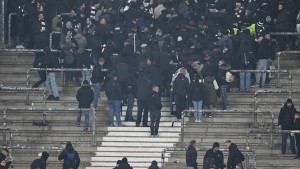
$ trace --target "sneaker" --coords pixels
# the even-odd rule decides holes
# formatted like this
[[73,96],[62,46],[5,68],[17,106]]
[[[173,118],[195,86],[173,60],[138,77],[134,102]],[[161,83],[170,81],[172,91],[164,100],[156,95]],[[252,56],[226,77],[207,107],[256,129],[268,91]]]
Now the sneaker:
[[77,127],[80,127],[80,124],[76,124]]
[[257,84],[253,84],[255,85],[251,86],[251,88],[256,88],[260,86]]
[[110,124],[109,127],[115,127],[115,125],[114,124]]
[[201,119],[197,121],[200,123],[203,121]]
[[140,127],[140,124],[136,124],[136,127]]
[[151,127],[148,125],[143,125],[143,127]]
[[87,132],[88,132],[88,128],[85,128],[84,131]]
[[155,137],[159,137],[159,135],[157,134],[155,135],[153,136]]
[[198,121],[196,118],[195,122],[197,123]]

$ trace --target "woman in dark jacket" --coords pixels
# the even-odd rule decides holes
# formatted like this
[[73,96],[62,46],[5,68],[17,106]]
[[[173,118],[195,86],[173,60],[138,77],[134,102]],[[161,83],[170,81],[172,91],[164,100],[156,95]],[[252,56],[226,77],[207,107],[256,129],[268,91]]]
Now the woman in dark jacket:
[[201,108],[202,110],[202,105],[204,97],[204,85],[200,79],[199,80],[199,75],[196,75],[193,80],[190,87],[190,95],[193,105],[195,112],[194,111],[195,122],[201,122],[202,115]]

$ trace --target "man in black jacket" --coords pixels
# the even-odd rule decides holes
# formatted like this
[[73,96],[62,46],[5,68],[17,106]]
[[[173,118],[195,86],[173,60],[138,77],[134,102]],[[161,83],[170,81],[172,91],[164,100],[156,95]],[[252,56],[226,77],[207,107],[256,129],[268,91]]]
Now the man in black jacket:
[[[79,103],[79,104],[78,108],[83,109],[89,109],[91,106],[92,101],[93,103],[94,96],[93,91],[89,85],[88,81],[86,80],[84,80],[81,89],[80,87],[77,93],[76,98]],[[87,110],[80,110],[77,115],[77,124],[76,124],[79,128],[81,119],[82,111],[83,111],[85,115],[85,131],[88,131],[89,125],[89,111]]]
[[186,152],[186,159],[187,169],[198,169],[197,166],[197,161],[196,163],[197,157],[197,152],[195,146],[196,146],[196,142],[197,141],[193,140],[189,142],[191,143],[190,144],[187,151]]
[[[297,111],[293,104],[292,99],[289,98],[281,109],[279,114],[278,121],[278,128],[282,130],[293,130],[294,128],[294,116]],[[293,135],[292,137],[290,133],[282,133],[281,151],[283,155],[284,154],[286,153],[286,144],[288,136],[290,138],[290,142],[291,152],[294,154],[296,154],[295,147],[295,141]]]
[[116,118],[119,128],[121,125],[121,121],[120,117],[121,109],[121,102],[123,99],[123,91],[122,91],[119,83],[117,80],[117,75],[114,73],[111,74],[111,79],[107,86],[106,87],[105,91],[108,99],[109,107],[109,126],[113,127],[114,125],[114,116],[116,116]]
[[[47,100],[60,100],[58,90],[56,82],[55,72],[53,71],[46,71],[48,72],[46,82],[46,86],[49,93]],[[46,54],[44,62],[45,62],[45,67],[48,68],[59,68],[60,65],[59,64],[58,58],[55,54],[51,53],[50,49],[47,49],[50,51],[45,52],[48,54]]]
[[31,169],[37,169],[35,168],[40,167],[40,169],[46,169],[46,163],[49,156],[49,153],[45,152],[42,152],[42,154],[40,158],[41,159],[36,159],[32,162],[31,167]]
[[219,144],[220,143],[216,142],[213,144],[213,148],[209,149],[206,153],[203,160],[203,165],[204,163],[203,169],[210,169],[213,165],[215,168],[216,169],[221,169],[225,168],[224,159],[224,157],[222,151],[219,150]]
[[181,67],[180,72],[177,77],[176,77],[174,81],[173,88],[175,96],[176,111],[177,111],[176,115],[177,119],[181,119],[181,112],[186,109],[187,105],[187,99],[189,88],[189,81],[187,77],[185,77],[185,75],[187,72],[188,71],[184,68],[182,68]]
[[35,48],[37,49],[41,49],[45,48],[48,44],[49,34],[49,28],[48,24],[45,20],[44,18],[44,14],[41,12],[39,12],[37,16],[37,20],[33,23],[32,27],[33,35],[34,33],[34,38]]
[[156,85],[155,84],[152,88],[151,96],[149,97],[148,104],[150,112],[151,123],[150,127],[151,133],[151,137],[158,137],[159,121],[160,123],[161,114],[161,110],[162,106],[161,102],[161,98],[159,94],[159,87]]
[[238,146],[234,143],[233,143],[229,140],[228,139],[225,143],[227,149],[228,147],[229,151],[227,163],[227,169],[235,169],[237,165],[242,165],[242,163],[245,159],[244,160],[244,156],[237,147]]
[[94,65],[94,70],[93,68],[91,80],[94,90],[94,95],[93,106],[96,110],[98,104],[98,100],[100,96],[100,93],[101,89],[103,86],[105,78],[105,62],[104,58],[100,57],[98,60],[98,63]]

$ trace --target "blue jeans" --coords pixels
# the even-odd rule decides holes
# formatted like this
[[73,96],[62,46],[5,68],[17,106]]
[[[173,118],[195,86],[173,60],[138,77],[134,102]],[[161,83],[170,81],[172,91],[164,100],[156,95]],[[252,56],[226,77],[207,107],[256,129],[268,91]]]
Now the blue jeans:
[[[84,80],[87,80],[89,82],[91,78],[91,72],[88,70],[83,70],[82,73],[82,84]],[[83,66],[83,68],[88,68],[85,66]]]
[[[267,66],[269,61],[268,59],[259,59],[257,65],[256,70],[267,70]],[[260,83],[260,78],[262,77],[261,85],[264,86],[265,84],[266,77],[266,73],[263,73],[259,72],[261,73],[256,73],[256,80],[255,85],[259,85]]]
[[286,145],[288,136],[290,138],[290,142],[291,152],[294,154],[296,154],[295,145],[295,140],[293,136],[292,137],[290,133],[282,133],[281,149],[282,153],[285,154],[286,150]]
[[32,86],[35,87],[39,87],[39,85],[46,81],[46,71],[38,71],[39,77],[40,75],[40,80],[39,80]]
[[53,95],[55,97],[59,97],[58,90],[56,83],[55,73],[53,72],[49,72],[47,77],[46,84],[47,90],[49,91],[50,95]]
[[133,118],[132,116],[132,112],[134,104],[134,95],[132,94],[128,94],[127,97],[128,101],[127,99],[127,105],[128,103],[127,108],[126,115],[125,117],[125,121],[132,120]]
[[188,166],[187,165],[187,169],[194,169],[194,167]]
[[[85,115],[85,128],[88,128],[89,126],[89,111],[83,111]],[[79,112],[78,110],[77,117],[77,124],[80,125],[81,117],[82,113],[81,109]]]
[[239,73],[240,81],[240,91],[243,92],[246,88],[246,91],[249,91],[250,89],[250,81],[251,73],[249,72],[241,72]]
[[119,127],[120,126],[121,126],[120,112],[121,110],[121,101],[117,100],[110,100],[108,101],[109,103],[109,125],[114,125],[114,116],[115,116]]
[[97,108],[98,102],[98,100],[100,96],[101,87],[102,87],[101,83],[93,83],[94,93],[93,107],[96,108]]
[[226,110],[228,105],[227,94],[227,88],[230,86],[226,85],[221,85],[221,89],[220,93],[221,91],[222,105],[222,109],[225,110]]
[[202,116],[202,112],[201,109],[202,111],[202,106],[203,100],[198,100],[200,101],[192,101],[194,109],[195,110],[197,111],[194,112],[194,116],[196,120],[201,120]]

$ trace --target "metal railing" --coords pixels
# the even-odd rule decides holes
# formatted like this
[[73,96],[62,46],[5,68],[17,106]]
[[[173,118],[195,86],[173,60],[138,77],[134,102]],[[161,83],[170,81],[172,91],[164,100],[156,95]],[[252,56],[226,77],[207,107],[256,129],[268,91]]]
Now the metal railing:
[[250,136],[253,134],[257,135],[258,134],[270,134],[269,148],[273,148],[272,149],[275,147],[274,144],[274,134],[285,133],[300,133],[300,130],[277,130],[271,129],[267,130],[251,129],[250,129],[247,134],[246,143],[246,148],[250,146]]
[[[246,153],[245,164],[244,168],[249,169],[256,169],[256,154],[255,150],[250,148],[250,147],[245,148],[247,149],[239,149],[242,153]],[[167,151],[168,152],[180,152],[188,150],[185,148],[165,148],[162,150],[161,161],[161,169],[164,169],[166,166],[166,162],[165,160]],[[224,153],[222,154],[228,155],[229,150],[227,149],[218,149]],[[252,165],[250,162],[250,153],[252,153]],[[181,161],[177,161],[178,163]],[[200,166],[199,168],[201,168]],[[186,165],[185,166],[186,168]]]
[[10,13],[8,17],[8,45],[11,45],[11,25],[12,17],[13,15],[17,15],[17,13]]
[[280,36],[293,35],[300,35],[300,33],[296,32],[270,32],[271,35]]
[[257,90],[256,92],[255,90],[254,97],[254,111],[257,111],[258,109],[258,95],[261,93],[273,93],[277,94],[288,93],[288,97],[291,98],[292,98],[292,93],[299,93],[299,91],[293,90]]
[[51,112],[55,111],[66,112],[83,111],[87,111],[92,112],[93,119],[92,124],[92,128],[91,145],[94,146],[96,145],[96,114],[95,107],[94,109],[91,105],[91,108],[70,108],[64,109],[46,108],[6,108],[3,112],[3,127],[6,128],[7,120],[7,114],[9,111],[18,112],[16,111],[20,111],[41,112],[42,110],[43,114],[43,118],[46,112]]
[[[23,87],[19,87],[5,86],[1,85],[0,88],[0,90],[9,91],[25,91],[27,92],[26,97],[25,105],[26,103],[26,105],[30,105],[29,94],[30,92],[28,91],[43,91],[43,95],[44,105],[46,105],[46,88],[35,88]],[[29,86],[28,83],[27,86]]]
[[[276,54],[278,62],[277,65],[277,69],[280,70],[281,66],[280,60],[281,62],[281,56],[284,54],[300,54],[300,51],[279,51],[281,52],[277,52]],[[277,79],[280,79],[280,73],[277,73]],[[291,76],[291,73],[290,74]]]
[[289,70],[281,70],[280,71],[279,66],[277,70],[230,70],[230,72],[240,73],[241,72],[259,73],[277,73],[276,86],[277,87],[281,87],[280,80],[280,73],[289,73],[289,86],[292,86],[292,78],[291,71]]
[[258,114],[261,115],[269,115],[271,120],[271,129],[273,132],[274,118],[274,113],[270,111],[265,111],[259,112],[255,111],[241,110],[185,110],[181,112],[181,128],[180,143],[182,148],[184,144],[184,138],[185,134],[184,129],[185,125],[184,121],[184,117],[187,117],[187,113],[191,113],[197,111],[205,112],[216,113],[222,113],[222,115],[231,115],[241,113],[245,114],[246,113],[251,114],[249,115],[253,114],[253,127],[256,128],[258,127],[258,120],[257,118]]

